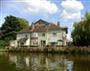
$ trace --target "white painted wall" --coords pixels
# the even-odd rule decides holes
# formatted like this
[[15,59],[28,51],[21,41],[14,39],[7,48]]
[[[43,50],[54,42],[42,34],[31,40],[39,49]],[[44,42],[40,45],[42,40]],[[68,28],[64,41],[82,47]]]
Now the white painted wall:
[[[55,31],[45,32],[41,32],[27,33],[21,33],[17,34],[17,41],[22,38],[24,38],[27,34],[28,39],[25,44],[27,46],[31,45],[32,44],[35,45],[33,43],[34,41],[29,38],[33,37],[37,37],[39,39],[35,40],[35,41],[39,42],[38,43],[39,46],[41,44],[41,40],[45,40],[46,41],[46,45],[49,45],[51,43],[49,42],[58,42],[57,44],[58,45],[62,45],[62,44],[66,45],[66,39],[61,38],[64,37],[66,38],[66,32],[62,30],[57,30],[59,31]],[[60,42],[57,41],[59,40],[63,40],[64,42],[63,44],[62,41],[58,41]],[[45,36],[42,36],[43,33],[45,33]],[[56,33],[56,35],[53,35],[53,33]],[[31,43],[31,44],[30,44],[30,43]]]
[[[47,44],[49,44],[51,42],[58,42],[59,39],[60,40],[64,40],[62,39],[63,33],[63,31],[59,30],[61,31],[52,31],[51,33],[51,31],[47,33]],[[56,33],[56,35],[53,35],[53,33]],[[62,45],[60,42],[60,44],[58,43],[58,45]]]
[[[58,45],[66,45],[66,39],[63,39],[63,37],[66,37],[66,32],[62,30],[58,30],[60,31],[54,31],[46,32],[44,37],[43,35],[42,37],[43,31],[42,33],[38,33],[38,43],[41,44],[41,40],[46,40],[46,45],[49,45],[50,43],[51,42],[58,42],[57,44]],[[59,42],[57,41],[59,40],[63,40],[65,42],[59,41]],[[53,35],[53,33],[56,33],[56,36]]]
[[38,37],[38,33],[34,32],[35,33],[31,33],[31,37]]
[[14,40],[10,41],[10,46],[13,47],[17,47],[17,40]]
[[25,44],[23,45],[28,46],[30,45],[30,33],[20,33],[18,34],[17,35],[17,41],[21,39],[22,38],[26,37],[27,34],[27,38],[28,38]]
[[[47,45],[47,33],[43,32],[39,32],[41,33],[38,33],[38,44],[40,45],[41,44],[41,40],[45,40]],[[45,33],[45,36],[41,35],[44,33]]]

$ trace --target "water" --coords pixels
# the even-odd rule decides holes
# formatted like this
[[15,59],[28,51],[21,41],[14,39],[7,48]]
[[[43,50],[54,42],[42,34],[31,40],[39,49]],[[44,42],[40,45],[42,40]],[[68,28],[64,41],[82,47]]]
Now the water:
[[55,54],[51,54],[35,53],[1,53],[0,51],[0,71],[90,71],[90,55],[67,55]]

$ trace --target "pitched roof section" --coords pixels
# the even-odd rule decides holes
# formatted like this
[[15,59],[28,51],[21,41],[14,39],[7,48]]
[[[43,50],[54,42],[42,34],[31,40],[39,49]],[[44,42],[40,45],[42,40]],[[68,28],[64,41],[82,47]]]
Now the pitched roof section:
[[[24,33],[35,32],[45,32],[52,31],[61,30],[65,30],[67,33],[67,28],[65,27],[61,27],[55,24],[49,23],[40,19],[40,20],[34,23],[34,26],[33,24],[31,29],[25,29],[20,31],[20,33]],[[38,23],[39,23],[39,24],[38,25]]]
[[34,25],[38,23],[41,24],[49,25],[50,23],[47,22],[41,19],[39,20],[32,24],[34,24]]
[[20,33],[30,33],[31,31],[31,29],[24,29],[19,32]]
[[31,30],[33,32],[46,32],[47,28],[47,26],[43,25],[36,25],[38,26],[34,26]]
[[62,29],[58,26],[54,24],[50,24],[47,28],[48,31],[57,30],[59,30]]

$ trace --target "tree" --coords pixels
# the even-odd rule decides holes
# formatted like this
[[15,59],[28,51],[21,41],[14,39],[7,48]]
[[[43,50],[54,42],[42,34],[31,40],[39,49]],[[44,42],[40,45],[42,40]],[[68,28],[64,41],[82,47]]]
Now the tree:
[[5,22],[3,24],[0,29],[1,30],[3,35],[2,35],[0,39],[3,40],[7,41],[14,40],[16,37],[16,33],[22,29],[27,28],[29,28],[29,24],[28,21],[25,20],[25,19],[13,16],[9,15],[11,16],[6,16],[5,18]]
[[86,13],[85,18],[79,22],[75,23],[74,26],[74,31],[73,29],[72,34],[73,44],[79,46],[89,46],[90,44],[90,13]]
[[18,24],[20,25],[21,29],[28,28],[29,28],[29,26],[28,21],[27,21],[23,18],[19,18],[18,21],[19,23]]

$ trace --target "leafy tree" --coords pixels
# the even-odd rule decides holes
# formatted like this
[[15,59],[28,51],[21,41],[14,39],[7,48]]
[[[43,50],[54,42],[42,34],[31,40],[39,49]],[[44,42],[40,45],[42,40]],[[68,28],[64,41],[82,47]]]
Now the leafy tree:
[[16,33],[22,29],[27,28],[29,28],[29,24],[25,19],[17,17],[10,15],[11,16],[6,16],[5,18],[5,22],[3,24],[0,29],[1,30],[3,35],[2,35],[0,39],[3,40],[7,41],[14,40],[16,37]]
[[74,26],[74,30],[72,32],[73,44],[79,46],[89,46],[90,44],[90,13],[86,13],[85,18],[79,22],[75,23]]
[[29,28],[29,26],[28,21],[27,21],[23,18],[19,18],[18,21],[19,23],[18,24],[20,25],[21,29],[28,28]]

